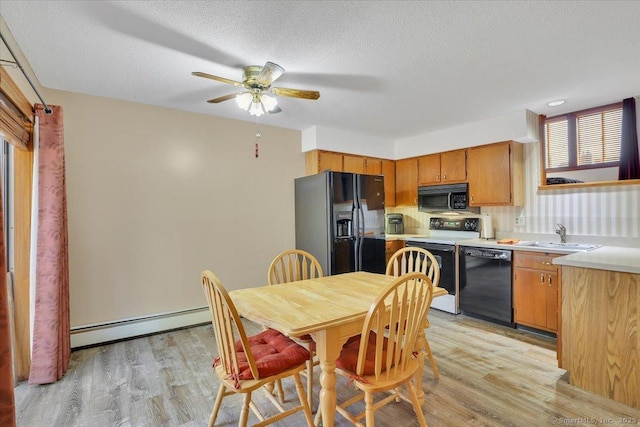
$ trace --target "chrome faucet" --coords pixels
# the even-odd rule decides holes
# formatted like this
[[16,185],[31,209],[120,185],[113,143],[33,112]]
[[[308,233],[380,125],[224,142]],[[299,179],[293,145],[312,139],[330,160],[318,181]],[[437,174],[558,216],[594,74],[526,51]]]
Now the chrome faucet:
[[561,243],[566,243],[566,228],[565,226],[561,224],[557,224],[556,226],[555,233],[560,235],[561,241]]

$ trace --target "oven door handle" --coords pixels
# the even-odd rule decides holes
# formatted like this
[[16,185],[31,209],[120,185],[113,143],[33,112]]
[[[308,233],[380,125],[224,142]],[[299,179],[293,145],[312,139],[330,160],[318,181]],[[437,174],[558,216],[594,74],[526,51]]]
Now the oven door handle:
[[452,210],[451,204],[452,192],[449,192],[447,198],[447,205],[449,210]]

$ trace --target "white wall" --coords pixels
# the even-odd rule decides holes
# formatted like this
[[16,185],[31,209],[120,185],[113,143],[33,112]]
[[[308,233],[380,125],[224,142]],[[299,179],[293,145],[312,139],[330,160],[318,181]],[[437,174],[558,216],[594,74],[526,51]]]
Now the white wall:
[[68,202],[71,325],[76,326],[200,307],[207,305],[200,284],[200,271],[211,268],[228,289],[265,285],[268,265],[276,254],[295,245],[294,226],[294,178],[304,175],[304,154],[300,152],[301,135],[297,131],[261,125],[260,158],[254,157],[255,123],[245,122],[65,92],[46,90],[47,103],[63,106],[64,112],[65,144]]
[[395,141],[395,159],[399,159],[487,144],[501,141],[514,140],[520,142],[534,142],[539,140],[538,115],[527,110],[520,110],[510,114],[479,121],[399,140]]
[[302,131],[302,151],[305,152],[317,149],[362,155],[388,159],[395,159],[394,149],[394,145],[393,141],[385,138],[332,128],[318,126],[314,126]]

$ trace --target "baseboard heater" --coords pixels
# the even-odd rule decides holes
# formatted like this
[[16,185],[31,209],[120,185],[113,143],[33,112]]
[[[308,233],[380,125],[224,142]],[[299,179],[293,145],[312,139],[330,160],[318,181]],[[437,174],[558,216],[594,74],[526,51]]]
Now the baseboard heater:
[[73,327],[71,329],[71,348],[76,348],[88,346],[156,333],[178,328],[206,323],[211,321],[211,316],[208,307],[190,309],[125,319],[109,322]]

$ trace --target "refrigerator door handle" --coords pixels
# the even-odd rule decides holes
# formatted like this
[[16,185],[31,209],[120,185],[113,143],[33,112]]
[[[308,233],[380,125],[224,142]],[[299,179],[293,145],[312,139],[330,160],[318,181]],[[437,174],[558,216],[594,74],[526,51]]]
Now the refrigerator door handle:
[[363,177],[359,175],[355,175],[354,178],[355,189],[354,194],[354,200],[356,204],[358,223],[357,234],[356,271],[362,271],[363,269],[362,253],[363,253],[365,226],[365,221],[361,198],[361,186]]
[[364,212],[361,205],[360,204],[359,210],[358,210],[362,220],[361,223],[361,232],[359,237],[360,241],[359,247],[358,250],[358,258],[360,266],[358,270],[360,272],[363,268],[362,256],[364,243],[365,227],[365,223]]
[[[354,251],[354,270],[359,272],[360,268],[360,264],[358,255],[360,247],[361,241],[359,235],[359,230],[356,226],[355,230],[354,239],[354,247],[353,245]],[[355,215],[358,212],[354,212]],[[358,222],[357,220],[356,223]]]
[[352,183],[353,195],[352,216],[354,223],[353,222],[354,238],[354,271],[360,271],[361,268],[360,257],[358,256],[360,249],[361,242],[360,237],[360,227],[359,204],[357,179],[357,175],[352,175],[353,177]]

